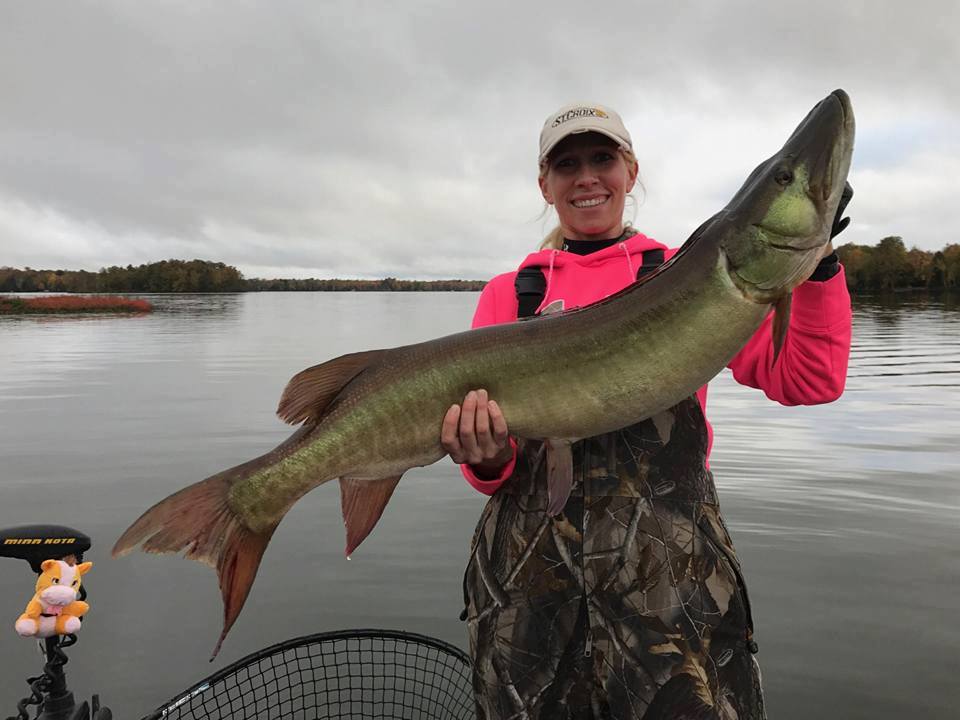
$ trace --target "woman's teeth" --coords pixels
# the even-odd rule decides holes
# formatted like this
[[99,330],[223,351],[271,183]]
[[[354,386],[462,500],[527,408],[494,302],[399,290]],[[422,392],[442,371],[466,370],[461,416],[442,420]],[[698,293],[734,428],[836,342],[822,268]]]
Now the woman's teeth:
[[602,197],[585,200],[575,200],[571,202],[575,207],[582,208],[591,207],[599,205],[605,203],[608,199],[605,197]]

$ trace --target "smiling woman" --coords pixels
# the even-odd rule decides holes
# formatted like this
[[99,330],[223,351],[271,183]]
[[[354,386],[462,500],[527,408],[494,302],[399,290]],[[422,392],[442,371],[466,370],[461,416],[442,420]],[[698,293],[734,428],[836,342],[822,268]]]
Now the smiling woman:
[[[752,615],[742,570],[720,511],[708,460],[713,435],[705,415],[707,386],[662,413],[617,431],[572,442],[513,439],[498,403],[480,388],[448,410],[441,433],[442,444],[475,489],[492,496],[477,526],[464,583],[479,718],[645,718],[765,719]],[[631,138],[616,112],[597,104],[574,104],[549,115],[540,136],[539,184],[544,200],[556,209],[560,224],[516,270],[493,278],[482,292],[472,326],[512,322],[543,309],[585,307],[625,288],[678,252],[624,225],[623,205],[639,174]],[[826,255],[818,265],[815,252],[803,273],[815,272],[794,290],[793,310],[781,357],[776,363],[769,317],[729,365],[736,379],[785,405],[826,403],[843,392],[850,344],[850,302],[842,270],[827,240],[844,228],[841,171],[832,169],[828,210],[822,197],[803,235]],[[793,175],[786,184],[761,172],[757,179],[778,203],[772,224],[798,225],[791,193],[813,208],[811,186]],[[832,95],[810,115],[842,128],[834,154],[848,162],[852,123],[845,123],[846,95]],[[552,501],[550,484],[571,455],[570,495],[562,507]],[[587,363],[586,358],[562,357],[557,363]]]
[[[557,211],[560,223],[545,239],[540,247],[561,248],[564,238],[578,241],[610,238],[620,233],[625,200],[637,180],[638,166],[629,134],[618,115],[610,109],[600,110],[611,122],[607,128],[588,121],[599,116],[586,114],[582,106],[572,105],[557,112],[556,119],[566,117],[565,123],[575,120],[581,123],[582,129],[557,131],[563,123],[546,125],[541,140],[538,181],[545,201]],[[588,108],[592,112],[597,113],[598,108]]]

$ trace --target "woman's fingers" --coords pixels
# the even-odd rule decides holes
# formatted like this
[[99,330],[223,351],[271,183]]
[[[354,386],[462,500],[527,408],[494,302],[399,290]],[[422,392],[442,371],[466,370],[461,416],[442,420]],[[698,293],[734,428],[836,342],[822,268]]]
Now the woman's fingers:
[[441,432],[441,444],[455,463],[475,465],[501,458],[509,445],[508,430],[503,413],[495,401],[490,400],[486,390],[482,389],[468,392],[461,405],[452,405],[444,416]]
[[460,463],[465,462],[462,458],[463,453],[461,445],[459,441],[459,424],[461,409],[459,405],[454,404],[448,410],[444,417],[441,429],[441,445],[450,455],[451,459],[455,462]]
[[493,400],[489,400],[489,412],[494,441],[499,448],[505,447],[508,443],[509,432],[506,420],[498,404]]
[[476,429],[477,397],[477,391],[470,391],[464,399],[461,409],[459,427],[459,440],[468,463],[473,464],[481,462],[482,458],[479,446]]
[[482,389],[477,391],[477,407],[475,415],[475,424],[477,443],[480,450],[485,459],[489,459],[490,456],[495,453],[497,449],[494,443],[493,443],[488,410],[488,395],[486,390]]

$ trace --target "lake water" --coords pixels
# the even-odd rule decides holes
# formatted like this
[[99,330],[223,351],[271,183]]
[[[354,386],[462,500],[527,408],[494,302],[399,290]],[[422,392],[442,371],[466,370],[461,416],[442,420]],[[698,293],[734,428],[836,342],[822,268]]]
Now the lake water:
[[[468,327],[475,293],[268,293],[238,295],[156,296],[156,312],[145,317],[0,318],[0,526],[48,522],[73,526],[92,536],[94,569],[85,577],[92,609],[66,666],[71,687],[81,696],[97,690],[120,718],[140,717],[212,671],[268,644],[299,635],[349,627],[387,627],[424,633],[466,647],[460,583],[471,534],[485,500],[469,488],[449,460],[408,473],[375,531],[349,562],[344,559],[338,487],[327,484],[295,505],[274,537],[245,608],[215,663],[207,664],[222,621],[219,592],[211,569],[176,557],[136,554],[114,561],[108,552],[119,534],[148,506],[185,485],[272,448],[291,431],[272,414],[287,378],[307,366],[350,351],[419,341]],[[750,586],[770,718],[955,718],[960,706],[960,626],[956,623],[960,601],[960,452],[960,307],[954,302],[905,296],[895,303],[858,301],[847,392],[836,404],[785,409],[723,374],[712,383],[708,411],[716,431],[712,464],[724,509]],[[40,665],[34,642],[16,637],[12,625],[33,592],[34,577],[23,561],[0,560],[0,716],[11,714]]]

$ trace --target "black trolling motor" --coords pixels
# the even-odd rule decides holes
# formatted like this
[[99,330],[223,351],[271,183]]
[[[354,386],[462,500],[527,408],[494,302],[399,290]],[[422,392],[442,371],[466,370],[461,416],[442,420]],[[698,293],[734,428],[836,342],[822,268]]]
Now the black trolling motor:
[[17,714],[6,720],[30,720],[29,706],[36,705],[35,720],[112,720],[112,713],[108,708],[100,706],[99,697],[94,694],[91,702],[84,701],[77,706],[72,692],[68,689],[63,667],[69,661],[63,650],[77,642],[76,632],[82,623],[82,617],[89,607],[84,601],[87,595],[80,578],[93,564],[83,562],[83,553],[91,547],[90,537],[69,527],[53,525],[27,525],[0,530],[0,556],[26,560],[38,577],[35,595],[16,623],[16,630],[21,636],[38,638],[45,661],[42,674],[27,679],[32,694],[17,703]]

